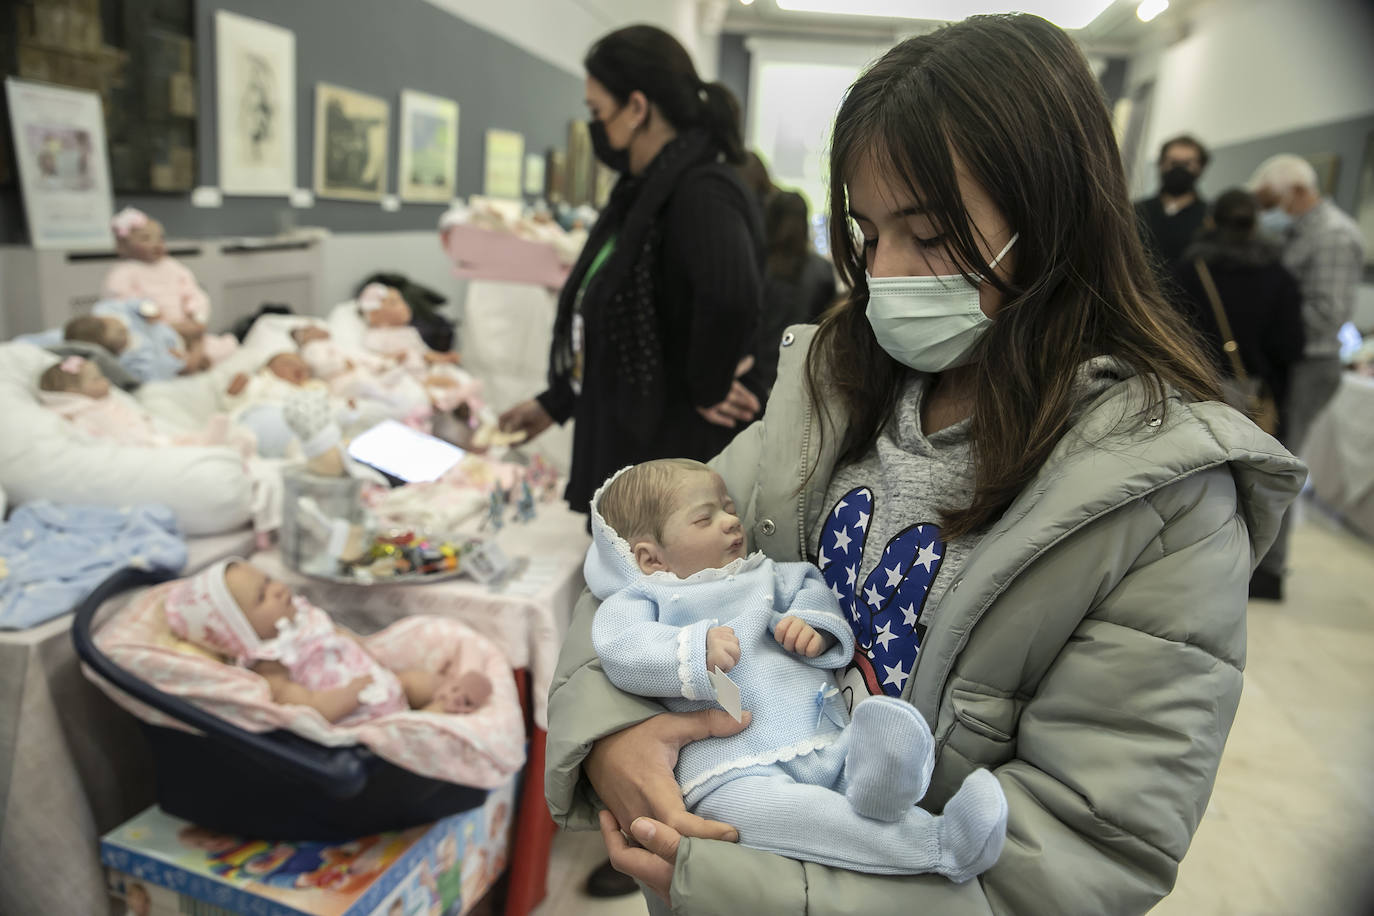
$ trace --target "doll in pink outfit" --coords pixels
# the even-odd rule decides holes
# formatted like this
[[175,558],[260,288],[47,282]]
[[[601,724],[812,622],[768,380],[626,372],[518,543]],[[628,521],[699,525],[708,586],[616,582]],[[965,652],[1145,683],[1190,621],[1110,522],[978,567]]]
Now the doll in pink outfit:
[[335,626],[329,615],[249,563],[237,559],[223,561],[176,585],[165,598],[165,615],[173,634],[256,672],[269,682],[273,702],[314,707],[328,722],[348,726],[409,709],[456,714],[476,711],[491,697],[491,683],[484,673],[471,670],[455,677],[415,669],[393,672],[374,658],[351,632]]
[[90,436],[115,440],[123,445],[150,447],[181,446],[229,446],[237,448],[247,457],[255,453],[256,445],[250,432],[231,427],[225,415],[214,415],[201,433],[171,436],[158,428],[152,416],[122,392],[116,392],[95,363],[78,356],[70,356],[45,371],[39,379],[39,402]]
[[116,238],[116,249],[122,260],[107,274],[103,286],[103,297],[115,299],[148,299],[157,306],[159,320],[175,328],[182,336],[189,348],[203,344],[207,357],[214,363],[221,361],[237,348],[237,341],[230,335],[206,335],[206,328],[210,315],[210,301],[188,268],[167,254],[162,225],[135,208],[124,208],[110,222]]
[[361,340],[367,353],[391,360],[423,385],[436,411],[451,412],[474,428],[483,409],[481,383],[456,366],[460,359],[456,353],[431,350],[424,342],[417,329],[411,325],[412,311],[397,290],[379,283],[371,283],[358,296],[358,307],[367,327]]

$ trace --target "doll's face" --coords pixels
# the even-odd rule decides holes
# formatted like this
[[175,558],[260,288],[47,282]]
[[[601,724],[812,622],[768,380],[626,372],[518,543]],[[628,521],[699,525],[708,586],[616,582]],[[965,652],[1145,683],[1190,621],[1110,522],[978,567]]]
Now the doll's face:
[[491,696],[492,686],[490,681],[484,673],[469,670],[455,679],[447,680],[440,684],[435,693],[435,698],[440,704],[444,712],[452,714],[463,714],[475,711],[483,706]]
[[662,526],[663,539],[661,544],[650,538],[638,541],[632,547],[637,562],[642,572],[668,571],[684,579],[704,569],[722,567],[745,554],[745,537],[735,504],[718,473],[684,469],[670,514]]
[[277,623],[280,619],[293,619],[295,612],[292,602],[294,595],[286,585],[272,580],[264,573],[248,563],[236,563],[230,565],[225,574],[226,584],[230,593],[259,638],[270,639],[278,636]]
[[410,324],[412,316],[411,309],[398,291],[389,287],[380,307],[366,313],[368,325],[373,328],[394,327],[402,327]]
[[294,353],[282,353],[272,358],[267,365],[269,370],[277,377],[295,386],[301,386],[311,379],[312,375],[308,364],[298,355]]
[[155,262],[166,256],[167,252],[162,224],[156,220],[149,219],[146,224],[132,230],[118,242],[117,248],[122,256],[150,263]]

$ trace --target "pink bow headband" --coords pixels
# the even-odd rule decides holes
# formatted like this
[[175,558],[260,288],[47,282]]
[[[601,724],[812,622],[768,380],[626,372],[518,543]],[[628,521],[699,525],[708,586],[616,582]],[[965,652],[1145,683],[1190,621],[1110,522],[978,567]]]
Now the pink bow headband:
[[150,220],[144,212],[132,207],[126,207],[114,216],[111,221],[111,227],[117,237],[124,238],[136,229],[144,227]]
[[79,374],[86,362],[84,358],[76,355],[72,355],[65,358],[59,363],[59,367],[62,372],[73,375]]
[[365,313],[375,311],[383,307],[385,299],[390,288],[380,283],[370,283],[358,295],[358,304],[361,311]]

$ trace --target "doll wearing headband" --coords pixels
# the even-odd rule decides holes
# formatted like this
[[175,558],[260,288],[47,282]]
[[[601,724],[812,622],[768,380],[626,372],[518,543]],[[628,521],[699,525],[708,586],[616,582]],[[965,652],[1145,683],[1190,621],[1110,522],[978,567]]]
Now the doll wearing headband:
[[221,655],[230,663],[250,668],[268,680],[274,702],[314,707],[328,722],[348,726],[411,708],[431,712],[466,713],[481,707],[491,695],[491,684],[484,674],[472,670],[455,677],[414,669],[394,673],[374,658],[354,635],[335,626],[328,614],[245,561],[227,559],[176,585],[165,598],[165,616],[174,635]]
[[39,380],[39,399],[43,406],[61,416],[83,433],[97,438],[113,440],[122,445],[146,447],[229,445],[238,449],[247,457],[256,451],[252,433],[229,426],[228,418],[221,414],[211,418],[201,432],[183,435],[171,435],[159,428],[153,417],[132,398],[113,388],[96,363],[79,356],[68,356],[42,373]]
[[112,219],[111,226],[116,238],[116,249],[122,260],[106,275],[102,295],[107,298],[150,300],[157,306],[160,321],[173,327],[181,334],[188,348],[203,347],[210,362],[219,362],[237,347],[237,341],[231,335],[205,335],[211,309],[209,298],[186,266],[168,255],[161,223],[135,208],[124,208]]

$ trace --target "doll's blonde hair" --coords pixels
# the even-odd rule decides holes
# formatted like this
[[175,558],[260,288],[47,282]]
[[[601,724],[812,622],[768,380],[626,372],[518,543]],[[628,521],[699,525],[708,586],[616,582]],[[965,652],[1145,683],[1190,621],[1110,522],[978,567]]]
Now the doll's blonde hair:
[[672,458],[648,461],[631,467],[610,483],[602,494],[597,508],[608,525],[631,545],[645,538],[652,538],[661,545],[663,538],[663,526],[675,507],[675,502],[684,480],[683,471],[711,473],[711,469],[704,463],[689,459]]

